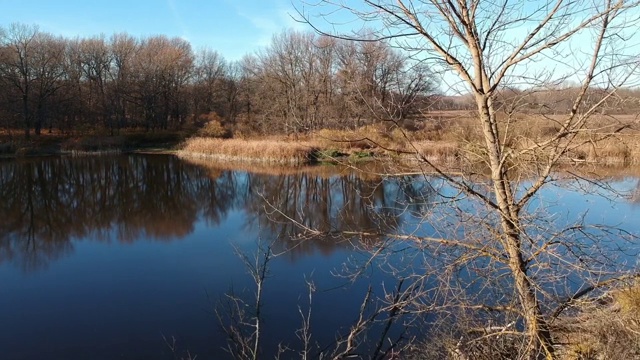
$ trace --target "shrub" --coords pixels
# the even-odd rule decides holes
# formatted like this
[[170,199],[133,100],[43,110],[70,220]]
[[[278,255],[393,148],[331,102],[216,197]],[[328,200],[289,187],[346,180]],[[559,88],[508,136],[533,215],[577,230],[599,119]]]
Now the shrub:
[[344,156],[346,154],[336,149],[326,149],[328,150],[319,151],[317,156],[320,160],[324,159],[328,159],[330,160],[335,158]]
[[621,311],[625,314],[632,315],[640,317],[640,286],[633,286],[628,288],[619,290],[620,291],[615,292],[613,296]]
[[356,151],[350,155],[356,159],[364,159],[371,158],[374,156],[373,152],[369,151]]
[[211,120],[204,125],[199,131],[198,134],[203,137],[220,138],[229,138],[231,135],[230,131],[223,126],[218,120]]

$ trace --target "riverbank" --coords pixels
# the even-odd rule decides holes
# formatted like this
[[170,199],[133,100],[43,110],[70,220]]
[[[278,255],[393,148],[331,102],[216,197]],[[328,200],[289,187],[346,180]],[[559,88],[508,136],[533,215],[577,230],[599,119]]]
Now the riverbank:
[[[53,155],[57,154],[120,153],[147,151],[176,152],[180,157],[216,161],[293,165],[301,165],[322,162],[344,162],[351,163],[370,160],[391,160],[397,163],[412,160],[427,161],[443,165],[459,165],[467,167],[483,159],[484,140],[469,115],[447,115],[446,119],[434,119],[418,128],[404,128],[391,124],[381,123],[348,130],[325,129],[297,135],[268,135],[235,133],[230,131],[223,134],[204,131],[159,131],[125,130],[119,135],[110,136],[103,133],[75,134],[45,133],[25,141],[19,132],[0,134],[0,157]],[[568,149],[562,159],[566,163],[577,163],[614,166],[640,165],[640,135],[630,127],[614,134],[588,133],[580,134],[575,146]],[[522,151],[533,149],[555,134],[556,129],[545,128],[541,120],[529,115],[508,131],[513,137],[505,140],[505,148],[521,154],[514,157],[518,161],[533,163],[543,161],[549,154],[539,149],[532,151]]]
[[90,134],[64,134],[56,133],[33,136],[28,140],[21,136],[3,134],[0,138],[0,157],[6,158],[32,156],[47,156],[69,154],[73,155],[90,154],[102,154],[141,152],[173,152],[183,142],[187,135],[179,132],[172,132],[129,132],[114,136]]
[[[207,132],[200,132],[198,137],[187,139],[180,148],[180,156],[185,157],[197,157],[224,160],[274,163],[306,163],[316,161],[357,161],[375,158],[392,159],[396,158],[426,160],[440,164],[444,163],[477,162],[483,158],[485,140],[471,112],[446,111],[428,114],[425,121],[400,124],[382,122],[353,129],[325,129],[302,134],[265,136],[256,134],[228,131],[218,138]],[[595,116],[589,125],[590,130],[579,133],[572,141],[574,145],[564,150],[563,162],[621,166],[640,164],[640,139],[635,117],[626,115],[611,116]],[[517,161],[533,163],[539,162],[551,155],[552,147],[542,145],[559,134],[558,125],[564,117],[557,115],[517,114],[507,121],[509,126],[503,130],[505,151],[512,150]]]
[[576,302],[573,306],[565,310],[565,315],[559,317],[552,325],[552,330],[558,344],[558,358],[563,359],[636,359],[640,357],[640,287],[635,280],[620,284],[605,292],[598,297]]
[[[224,139],[197,137],[186,140],[176,152],[180,157],[206,159],[221,161],[302,165],[317,162],[353,162],[378,159],[423,160],[439,164],[456,163],[462,156],[471,161],[481,151],[478,143],[448,141],[406,140],[395,142],[386,141],[381,143],[369,138],[359,138],[355,137],[343,139],[316,138],[312,137],[296,140],[283,138],[279,139]],[[630,146],[615,139],[607,139],[600,142],[597,147],[589,143],[571,149],[564,158],[564,162],[610,166],[640,165],[640,144]],[[522,161],[535,162],[534,158],[523,157]],[[524,146],[517,146],[514,150],[521,150]]]
[[[616,359],[638,359],[640,355],[640,288],[634,281],[614,284],[608,290],[600,292],[598,296],[589,296],[575,300],[558,316],[549,325],[554,342],[554,358],[559,360]],[[467,359],[512,359],[507,354],[518,354],[521,349],[521,332],[512,332],[514,323],[510,323],[505,327],[498,326],[468,329],[463,328],[455,329],[456,324],[435,333],[430,337],[419,340],[408,353],[404,354],[406,359],[414,360],[423,359],[450,359],[454,360]]]
[[378,159],[401,158],[418,158],[425,157],[431,161],[442,162],[457,159],[460,149],[455,143],[449,142],[417,141],[413,142],[405,141],[389,141],[379,142],[368,137],[362,137],[348,136],[336,138],[317,137],[312,135],[304,138],[295,139],[281,138],[257,139],[225,139],[198,137],[186,140],[177,152],[178,156],[185,158],[207,159],[217,161],[302,165],[319,162],[346,162],[350,163]]

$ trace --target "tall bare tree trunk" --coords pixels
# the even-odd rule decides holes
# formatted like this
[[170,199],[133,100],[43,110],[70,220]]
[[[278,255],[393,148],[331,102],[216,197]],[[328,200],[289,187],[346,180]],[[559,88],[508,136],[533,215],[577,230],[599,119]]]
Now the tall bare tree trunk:
[[500,140],[498,136],[497,124],[490,97],[485,94],[476,94],[476,101],[488,155],[494,192],[499,210],[502,232],[505,237],[501,240],[509,258],[508,264],[512,275],[527,333],[530,339],[526,355],[528,359],[536,359],[543,354],[548,359],[554,358],[553,342],[547,325],[538,303],[534,288],[529,280],[521,246],[521,233],[519,229],[518,215],[511,193],[509,173],[504,170],[501,160],[501,151]]

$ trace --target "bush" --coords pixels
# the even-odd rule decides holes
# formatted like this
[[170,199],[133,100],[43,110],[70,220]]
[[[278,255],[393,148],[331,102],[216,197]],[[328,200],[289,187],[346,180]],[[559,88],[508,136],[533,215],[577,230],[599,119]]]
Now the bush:
[[228,130],[224,128],[220,122],[216,120],[212,120],[204,125],[204,127],[198,132],[199,136],[217,138],[229,138],[231,134]]
[[319,160],[327,159],[329,160],[340,157],[345,156],[345,153],[342,152],[336,149],[326,149],[328,150],[319,151],[317,156]]
[[373,152],[369,151],[356,151],[350,155],[356,159],[366,159],[371,158],[374,156]]
[[198,122],[204,124],[200,130],[198,131],[198,135],[202,137],[221,138],[227,138],[231,137],[231,132],[226,128],[222,125],[222,120],[218,114],[214,112],[210,112],[210,113],[202,115],[198,117]]

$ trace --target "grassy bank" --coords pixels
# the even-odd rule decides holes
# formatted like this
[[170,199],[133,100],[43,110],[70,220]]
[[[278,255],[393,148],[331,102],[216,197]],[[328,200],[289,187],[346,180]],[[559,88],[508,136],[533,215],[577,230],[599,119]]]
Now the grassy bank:
[[[555,354],[553,358],[559,360],[621,360],[640,359],[640,287],[636,284],[617,284],[610,289],[584,299],[577,299],[549,324],[554,343]],[[411,360],[436,359],[459,360],[463,359],[486,360],[516,359],[522,351],[521,333],[498,328],[458,328],[459,323],[445,324],[430,336],[419,340],[403,358]],[[484,324],[482,319],[477,324]]]
[[[463,159],[472,162],[482,158],[484,140],[473,112],[457,111],[432,112],[419,120],[406,121],[402,124],[383,122],[349,130],[326,129],[303,134],[265,137],[259,134],[234,133],[230,130],[224,133],[225,140],[203,131],[199,137],[188,140],[181,148],[181,155],[239,161],[291,163],[302,163],[315,160],[326,161],[353,161],[376,158],[399,158],[410,159],[420,158],[439,163],[456,163]],[[563,160],[567,162],[603,165],[627,165],[640,164],[640,140],[635,117],[626,115],[609,116],[599,115],[592,119],[589,127],[597,130],[581,132],[573,142],[577,145],[567,150]],[[543,143],[557,134],[563,117],[554,115],[517,114],[501,121],[509,126],[500,130],[504,135],[504,146],[516,152]],[[544,151],[537,151],[521,157],[519,161],[538,162],[546,156]]]
[[426,140],[411,141],[402,136],[400,131],[394,134],[401,136],[394,137],[387,135],[382,132],[370,132],[370,129],[365,128],[357,131],[342,131],[324,130],[295,138],[283,137],[228,139],[197,137],[186,140],[178,152],[179,157],[203,158],[235,162],[271,163],[292,164],[306,164],[314,162],[347,162],[351,163],[367,160],[394,157],[410,157],[420,154],[433,161],[453,160],[457,157],[460,150],[455,143],[448,141],[437,142]]
[[213,138],[196,137],[187,140],[178,152],[178,156],[207,158],[220,160],[237,161],[256,161],[274,163],[302,164],[314,161],[316,159],[319,149],[315,143],[303,141],[291,142],[268,140],[223,139]]
[[[258,133],[235,132],[233,127],[224,127],[216,121],[204,125],[201,129],[193,128],[189,131],[162,131],[124,130],[117,136],[105,135],[105,131],[79,134],[44,133],[27,141],[19,131],[0,133],[0,156],[23,156],[67,153],[76,154],[103,152],[127,152],[154,149],[167,150],[178,149],[181,156],[240,162],[255,162],[289,164],[298,164],[318,161],[341,162],[353,162],[372,159],[423,159],[442,164],[456,164],[464,160],[471,162],[481,159],[484,146],[484,140],[472,111],[441,111],[428,113],[423,118],[406,121],[401,124],[382,122],[348,130],[325,129],[302,134],[266,136]],[[594,117],[589,127],[599,130],[581,133],[563,159],[568,162],[602,165],[631,165],[640,164],[640,139],[635,116],[625,115],[608,116],[599,115]],[[554,115],[516,114],[503,121],[509,127],[500,130],[504,134],[504,146],[516,151],[535,146],[557,134],[562,117]],[[537,162],[546,155],[537,151],[536,156],[520,157],[521,161]]]
[[594,301],[579,301],[572,307],[566,310],[566,314],[558,319],[553,325],[559,348],[559,358],[568,360],[587,359],[638,359],[640,355],[640,286],[635,284],[618,287],[607,292]]
[[[426,159],[437,164],[452,164],[462,157],[472,161],[479,152],[479,143],[473,142],[446,140],[411,140],[404,138],[399,141],[374,139],[370,137],[362,137],[356,132],[341,132],[339,137],[318,137],[316,133],[294,139],[285,137],[265,139],[224,139],[197,137],[186,140],[180,147],[178,153],[182,157],[203,158],[235,162],[254,162],[292,164],[306,164],[314,162],[345,162],[352,163],[364,160],[380,159],[417,160]],[[640,145],[635,144],[635,138],[628,142],[621,141],[618,137],[599,141],[597,146],[587,141],[583,144],[570,150],[565,157],[565,162],[612,166],[629,165],[640,165]],[[533,143],[525,140],[513,149],[517,150]],[[525,161],[535,161],[535,159],[525,159]]]

